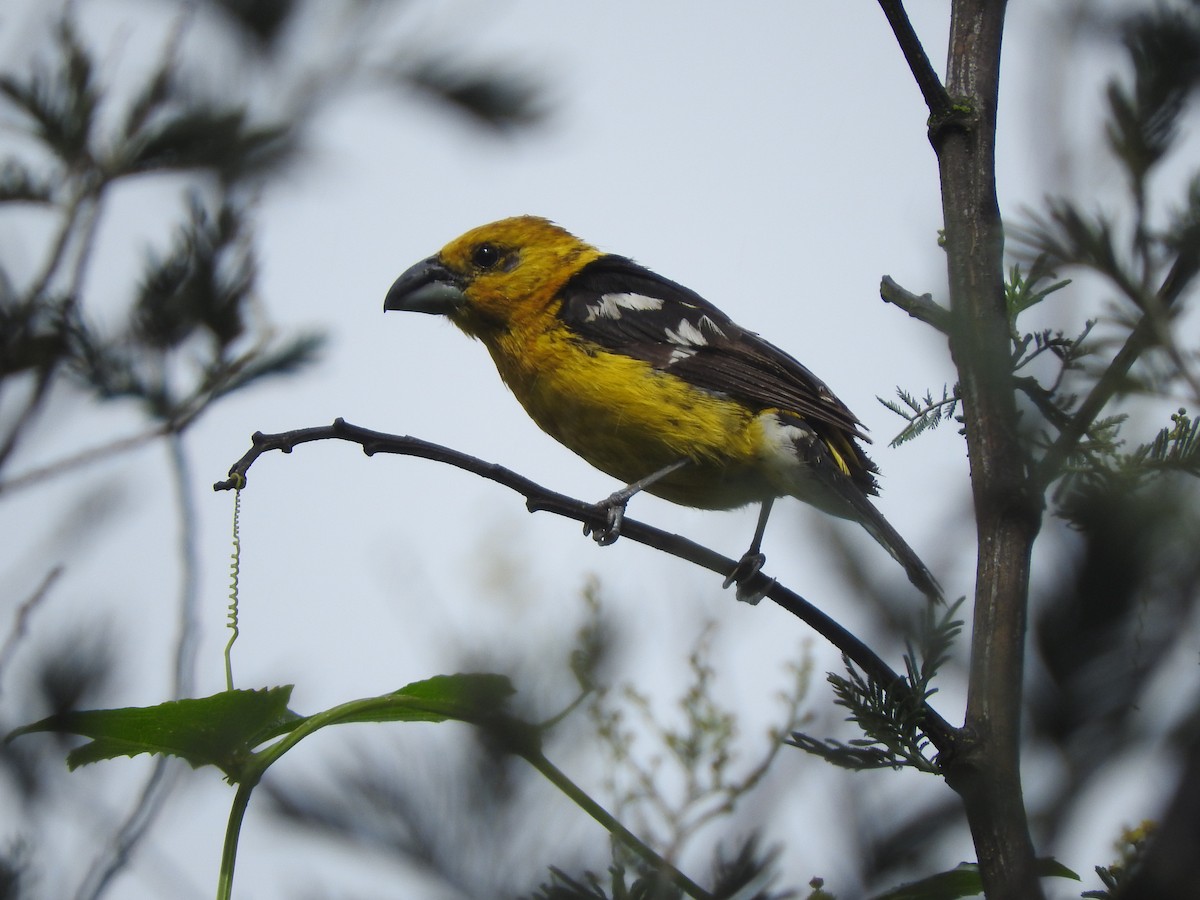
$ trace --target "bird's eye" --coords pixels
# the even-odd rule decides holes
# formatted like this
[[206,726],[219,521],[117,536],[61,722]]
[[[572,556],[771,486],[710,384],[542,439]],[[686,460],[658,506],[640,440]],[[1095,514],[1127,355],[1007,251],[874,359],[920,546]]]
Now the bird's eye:
[[481,269],[489,269],[498,263],[501,257],[500,249],[496,245],[488,243],[484,243],[476,247],[472,255],[472,263],[477,267]]

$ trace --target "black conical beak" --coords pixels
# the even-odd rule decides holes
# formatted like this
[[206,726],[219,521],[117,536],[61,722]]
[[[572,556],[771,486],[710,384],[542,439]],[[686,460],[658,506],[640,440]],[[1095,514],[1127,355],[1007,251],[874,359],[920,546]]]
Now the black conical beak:
[[392,285],[385,299],[384,310],[412,311],[440,315],[450,315],[462,307],[466,300],[459,283],[460,279],[433,256],[416,264],[403,273]]

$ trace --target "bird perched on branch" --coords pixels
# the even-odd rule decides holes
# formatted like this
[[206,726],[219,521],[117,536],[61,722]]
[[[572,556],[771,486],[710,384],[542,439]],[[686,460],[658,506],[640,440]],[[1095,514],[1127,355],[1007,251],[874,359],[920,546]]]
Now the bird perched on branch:
[[877,469],[857,442],[868,440],[858,419],[818,378],[788,354],[737,324],[698,294],[621,256],[604,253],[543,218],[521,215],[472,229],[402,274],[388,292],[384,308],[445,315],[465,333],[484,342],[505,384],[542,429],[599,469],[627,483],[599,505],[606,510],[606,525],[593,531],[600,544],[616,540],[627,501],[641,489],[689,508],[728,509],[759,502],[760,516],[751,546],[725,582],[739,584],[739,597],[755,603],[763,594],[741,588],[763,566],[762,536],[774,499],[790,495],[827,513],[860,523],[904,568],[911,582],[930,598],[941,598],[937,582],[914,552],[871,503]]

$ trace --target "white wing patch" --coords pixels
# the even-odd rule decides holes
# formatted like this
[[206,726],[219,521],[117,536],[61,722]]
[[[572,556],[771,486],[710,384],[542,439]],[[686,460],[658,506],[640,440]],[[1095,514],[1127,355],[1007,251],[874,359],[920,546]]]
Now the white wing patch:
[[[671,308],[663,298],[632,292],[610,292],[602,295],[595,301],[585,305],[586,314],[584,322],[589,323],[604,319],[613,321],[620,320],[626,314],[646,313],[659,315],[647,319],[662,328],[661,334],[672,348],[668,364],[689,358],[702,348],[710,345],[710,337],[725,337],[725,333],[710,316],[691,304],[672,304]],[[689,318],[687,311],[674,329],[662,326],[661,320],[671,314],[670,310],[681,306],[697,318]]]
[[624,311],[656,311],[662,308],[664,301],[660,298],[653,297],[635,293],[624,292],[603,294],[597,303],[586,304],[587,316],[585,321],[592,322],[599,318],[620,319]]
[[708,342],[701,329],[688,320],[684,319],[680,323],[677,330],[666,329],[665,333],[669,342],[685,347],[699,347],[706,346]]
[[697,350],[708,345],[709,341],[703,332],[707,329],[717,336],[725,336],[722,330],[708,315],[702,315],[696,324],[687,319],[682,319],[677,329],[665,329],[665,334],[669,343],[676,345],[670,357],[670,362],[676,362],[694,355]]

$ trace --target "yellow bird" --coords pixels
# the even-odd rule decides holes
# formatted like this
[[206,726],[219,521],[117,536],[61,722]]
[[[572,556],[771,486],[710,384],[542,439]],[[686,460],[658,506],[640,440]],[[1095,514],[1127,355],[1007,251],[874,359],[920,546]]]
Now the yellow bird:
[[877,492],[876,469],[857,441],[869,441],[856,417],[823,383],[793,357],[746,329],[694,292],[621,256],[604,253],[546,219],[522,215],[474,228],[400,275],[388,292],[384,308],[444,315],[487,347],[501,377],[534,421],[545,431],[600,470],[627,484],[600,504],[608,509],[608,525],[594,535],[601,544],[616,540],[628,499],[641,489],[687,507],[725,510],[760,503],[760,517],[750,548],[725,582],[739,582],[739,598],[754,602],[762,598],[740,587],[764,565],[760,544],[774,499],[790,495],[827,513],[860,523],[904,568],[911,582],[931,599],[941,599],[940,587],[925,565],[868,499]]

